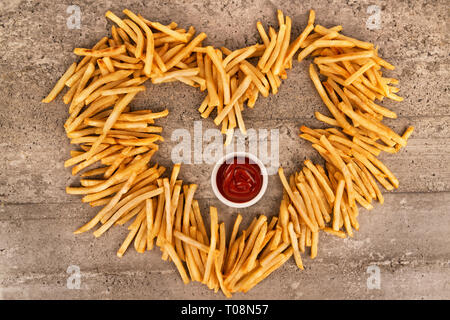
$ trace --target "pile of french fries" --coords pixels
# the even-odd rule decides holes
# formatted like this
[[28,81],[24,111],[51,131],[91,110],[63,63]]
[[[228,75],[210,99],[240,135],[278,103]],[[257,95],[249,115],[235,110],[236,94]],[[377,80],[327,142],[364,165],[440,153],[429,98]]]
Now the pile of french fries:
[[[211,47],[193,49],[197,52],[197,62],[200,69],[200,76],[204,75],[206,82],[207,95],[198,110],[203,118],[207,118],[215,108],[217,113],[213,121],[217,126],[221,125],[221,132],[226,134],[225,145],[231,144],[234,130],[237,126],[242,134],[246,136],[246,129],[242,115],[245,103],[249,108],[253,108],[260,94],[264,97],[269,96],[271,89],[273,94],[277,93],[283,79],[287,78],[286,68],[292,68],[292,57],[298,49],[297,42],[290,44],[291,28],[292,23],[289,16],[285,17],[281,10],[277,10],[277,15],[279,26],[278,32],[270,26],[268,36],[260,20],[257,24],[257,29],[263,43],[259,43],[232,51],[224,47],[219,50]],[[252,58],[257,58],[257,62],[253,64],[248,60]]]
[[[220,289],[226,297],[231,297],[231,293],[238,292],[247,292],[281,266],[292,256],[293,250],[288,242],[283,242],[281,238],[282,229],[277,224],[278,218],[273,216],[269,224],[267,216],[263,215],[254,218],[251,224],[238,236],[242,217],[239,213],[235,221],[230,238],[227,244],[225,222],[219,224],[217,208],[210,206],[210,236],[208,237],[196,199],[192,200],[193,195],[190,191],[193,185],[184,188],[185,197],[179,196],[177,206],[175,198],[171,203],[172,213],[172,225],[162,225],[156,243],[163,252],[163,260],[169,257],[175,264],[184,283],[188,284],[191,280],[203,283],[216,292]],[[153,220],[153,205],[151,200],[147,200],[147,212],[150,212],[150,220],[156,225],[157,220]],[[166,197],[167,193],[159,194],[158,207],[169,201]],[[122,246],[128,246],[127,239]],[[166,218],[169,214],[163,214]],[[130,235],[134,232],[132,228]]]
[[[252,93],[250,101],[255,101],[257,96],[254,73],[262,74],[245,59],[263,52],[261,45],[233,53],[229,52],[223,61],[221,53],[209,46],[205,48],[200,46],[206,36],[203,32],[193,39],[196,30],[192,27],[187,30],[177,28],[176,22],[167,26],[144,19],[128,10],[123,10],[129,19],[121,19],[108,10],[105,16],[117,24],[111,28],[111,38],[104,37],[91,49],[75,48],[74,53],[83,57],[80,62],[72,64],[43,101],[49,104],[67,86],[63,101],[68,105],[69,116],[64,125],[67,135],[80,149],[71,151],[71,158],[65,161],[65,167],[72,167],[72,175],[80,174],[80,187],[66,187],[66,193],[83,195],[82,201],[89,203],[92,207],[103,206],[93,218],[73,233],[80,234],[98,227],[93,233],[97,238],[116,225],[123,225],[130,221],[128,234],[116,254],[121,258],[133,241],[136,252],[143,253],[157,246],[162,250],[162,260],[173,260],[185,284],[191,280],[203,282],[216,291],[220,288],[228,298],[235,291],[247,291],[288,260],[292,253],[287,244],[280,244],[280,230],[275,231],[276,217],[267,225],[267,216],[261,215],[236,239],[242,216],[238,216],[227,248],[224,223],[218,224],[217,210],[211,206],[211,228],[208,236],[199,207],[198,201],[194,199],[197,184],[184,185],[178,178],[180,164],[174,164],[170,177],[163,177],[166,167],[148,164],[158,148],[157,141],[165,141],[160,134],[163,128],[155,125],[155,120],[168,115],[168,111],[131,110],[130,104],[138,92],[145,91],[143,83],[149,79],[155,84],[173,81],[179,81],[208,91],[207,101],[217,87],[216,97],[223,105],[212,99],[206,104],[207,112],[221,106],[230,110],[242,105],[243,99],[237,101],[249,88]],[[244,133],[245,129],[239,109],[235,109],[235,119]],[[221,118],[232,123],[231,114],[222,113]],[[230,98],[234,102],[228,107]],[[232,71],[232,77],[226,72]]]

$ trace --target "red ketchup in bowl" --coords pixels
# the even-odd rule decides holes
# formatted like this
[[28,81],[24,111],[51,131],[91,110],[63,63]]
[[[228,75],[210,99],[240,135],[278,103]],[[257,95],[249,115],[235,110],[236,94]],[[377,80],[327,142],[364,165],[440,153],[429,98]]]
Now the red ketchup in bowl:
[[228,200],[237,203],[244,203],[249,201],[256,197],[260,191],[262,186],[263,178],[260,167],[248,158],[236,157],[232,160],[228,160],[220,166],[217,172],[216,181],[219,192]]

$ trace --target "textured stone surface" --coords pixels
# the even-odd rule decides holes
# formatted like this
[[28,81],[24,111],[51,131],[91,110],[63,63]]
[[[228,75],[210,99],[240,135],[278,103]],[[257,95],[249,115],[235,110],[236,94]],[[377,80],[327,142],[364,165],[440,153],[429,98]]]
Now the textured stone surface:
[[[299,272],[291,260],[247,294],[235,294],[234,298],[291,299],[405,299],[450,298],[450,244],[448,234],[450,223],[450,155],[449,70],[448,1],[207,1],[203,2],[185,1],[84,1],[79,3],[82,15],[81,30],[68,30],[66,9],[73,2],[3,0],[0,6],[0,298],[82,298],[213,299],[224,298],[196,282],[184,286],[173,265],[161,260],[159,250],[142,255],[131,250],[120,260],[114,255],[126,233],[125,228],[115,228],[96,240],[90,233],[75,237],[71,232],[94,215],[96,210],[80,202],[80,197],[65,195],[64,187],[78,182],[62,164],[72,148],[62,129],[68,111],[60,98],[47,106],[39,103],[74,58],[73,47],[89,47],[109,32],[110,24],[103,16],[108,9],[118,13],[125,7],[164,24],[174,20],[184,27],[192,25],[208,34],[206,43],[235,49],[259,41],[255,23],[260,19],[264,25],[276,25],[276,8],[292,17],[294,37],[304,28],[309,8],[316,9],[318,23],[330,27],[341,23],[345,34],[377,44],[383,57],[398,67],[387,75],[400,79],[402,103],[386,101],[382,104],[396,111],[400,118],[386,122],[400,133],[410,124],[416,128],[405,149],[396,155],[384,154],[380,157],[401,181],[399,189],[386,194],[386,202],[369,212],[361,208],[360,228],[354,239],[342,240],[321,233],[318,257],[314,261],[304,257],[305,271]],[[258,100],[255,109],[244,111],[247,128],[279,129],[281,143],[279,160],[288,173],[300,167],[306,157],[318,162],[319,157],[310,144],[298,138],[298,127],[303,124],[315,127],[322,125],[314,119],[313,111],[327,112],[307,75],[308,60],[294,65],[276,96]],[[172,131],[183,127],[193,132],[193,121],[201,119],[196,109],[203,98],[203,94],[178,82],[156,86],[147,85],[147,91],[134,100],[132,106],[171,110],[169,117],[161,121],[166,139],[155,159],[165,166],[171,166]],[[209,205],[215,205],[229,228],[238,211],[225,208],[214,198],[209,182],[210,164],[182,166],[181,177],[184,181],[199,184],[197,195],[206,221]],[[282,187],[276,176],[271,176],[269,189],[263,200],[253,207],[243,210],[245,225],[257,214],[276,215]],[[381,29],[369,31],[366,27],[368,5],[379,5],[381,9]],[[370,264],[380,266],[382,287],[378,290],[367,290],[367,268]],[[81,270],[81,290],[69,290],[66,286],[68,265],[78,265]],[[203,130],[215,127],[209,119],[202,122]]]

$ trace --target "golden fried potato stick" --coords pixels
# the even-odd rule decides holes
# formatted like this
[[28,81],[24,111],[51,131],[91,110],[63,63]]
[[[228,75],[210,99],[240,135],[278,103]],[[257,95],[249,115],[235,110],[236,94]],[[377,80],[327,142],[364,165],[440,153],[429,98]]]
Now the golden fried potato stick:
[[270,57],[264,67],[261,71],[266,74],[272,67],[278,57],[280,53],[281,48],[286,31],[286,25],[282,24],[279,29],[279,31],[277,35],[277,40],[274,48],[272,52]]
[[183,193],[185,193],[185,202],[183,214],[182,225],[182,232],[186,234],[190,233],[189,232],[189,224],[190,214],[193,198],[198,186],[197,184],[190,184],[187,190],[188,191]]
[[353,47],[354,45],[352,42],[343,40],[332,40],[339,36],[337,32],[333,32],[331,33],[326,35],[322,37],[315,41],[307,47],[300,52],[297,59],[299,62],[318,49],[322,48],[333,47],[342,47],[344,48],[349,47]]
[[242,266],[242,268],[244,272],[248,272],[252,270],[254,268],[257,257],[263,247],[264,240],[267,233],[267,221],[266,221],[259,230],[259,231],[252,249],[248,257]]
[[256,26],[262,40],[266,48],[268,47],[270,41],[267,35],[261,22],[259,21],[257,21]]
[[122,87],[106,90],[102,91],[101,95],[103,96],[107,96],[123,94],[135,92],[145,91],[146,90],[145,86],[131,86],[127,87]]
[[[106,67],[109,73],[110,72],[115,72],[115,70],[114,66],[112,62],[112,59],[108,56],[109,57],[105,57],[102,59],[97,60],[98,64],[101,60]],[[100,67],[100,64],[99,65]]]
[[176,266],[184,283],[185,284],[189,284],[190,280],[185,270],[182,262],[178,256],[172,244],[171,244],[164,239],[163,244],[164,251],[167,252],[170,257]]
[[118,71],[111,73],[108,74],[99,78],[98,80],[94,81],[86,88],[76,97],[72,100],[74,104],[78,104],[82,102],[95,90],[101,86],[107,83],[115,81],[124,79],[131,75],[133,71],[131,70],[118,70]]
[[[412,134],[414,130],[414,127],[411,126],[407,128],[402,136],[402,137],[406,142]],[[397,153],[401,148],[401,145],[398,144],[394,146]]]
[[326,210],[322,213],[322,208],[320,204],[320,196],[314,192],[309,184],[306,180],[302,183],[306,189],[307,192],[312,204],[313,209],[315,213],[316,219],[317,222],[321,224],[327,222],[329,222],[331,219],[328,214]]
[[[174,234],[175,248],[177,252],[177,253],[182,261],[186,261],[185,253],[184,252],[183,245],[181,241],[182,240],[177,237],[176,238],[175,232],[180,232],[181,234],[181,224],[183,211],[184,201],[184,196],[185,195],[181,194],[178,199],[178,203],[176,207],[176,209],[174,221]],[[198,238],[196,235],[194,240]]]
[[124,44],[119,46],[114,47],[110,47],[103,49],[97,49],[97,50],[82,48],[75,48],[73,51],[74,54],[82,56],[88,56],[97,58],[102,57],[108,57],[117,55],[122,54],[126,52],[126,48]]
[[376,197],[374,190],[373,193],[373,198],[372,195],[361,178],[358,172],[357,167],[354,163],[355,162],[350,162],[346,164],[351,173],[353,179],[355,183],[355,189],[358,188],[357,192],[361,194],[369,203],[373,200],[371,199]]
[[[116,152],[123,148],[122,146],[116,145],[107,145],[110,147],[106,148],[105,148],[101,146],[98,148],[103,151],[96,154],[92,157],[89,159],[83,161],[72,168],[72,174],[75,175],[82,170],[87,167],[98,161],[104,157]],[[80,157],[86,159],[85,156],[87,152],[77,157]],[[67,160],[68,161],[72,159]]]
[[278,57],[277,57],[273,66],[272,71],[274,75],[279,75],[284,67],[285,63],[286,52],[287,52],[290,40],[291,32],[291,20],[289,16],[286,16],[286,20],[285,22],[286,30],[283,38]]
[[236,239],[237,234],[239,230],[240,223],[242,222],[242,215],[238,213],[238,214],[235,220],[230,238],[228,245],[229,250],[228,248],[227,256],[225,260],[228,260],[230,256],[230,250],[233,246]]
[[139,214],[136,218],[135,223],[137,220],[138,224],[133,224],[128,235],[127,236],[119,249],[118,248],[117,255],[120,259],[121,258],[131,243],[132,240],[134,239],[140,228],[139,228],[141,224],[142,220],[146,217],[142,214]]
[[[88,56],[85,56],[78,64],[75,70],[76,73],[85,66],[88,62],[95,63],[95,60],[96,58]],[[92,48],[92,50],[96,50],[101,48],[105,48],[105,46],[108,41],[108,37],[104,37],[96,43]],[[70,85],[66,82],[66,86],[67,84],[70,88],[72,86]]]
[[171,212],[172,214],[171,199],[171,195],[169,179],[167,178],[163,178],[163,185],[165,204],[164,203],[165,219],[166,223],[165,238],[169,243],[172,243],[172,230],[173,224],[172,217]]
[[305,223],[302,222],[300,225],[301,229],[301,233],[299,236],[299,248],[300,252],[304,253],[306,248],[306,236],[307,230],[306,232],[307,227]]
[[[86,67],[85,71],[77,85],[76,91],[72,99],[76,99],[77,97],[80,93],[85,87],[87,83],[94,74],[95,69],[95,65],[93,63],[89,63]],[[67,127],[79,113],[83,107],[83,103],[74,104],[73,100],[69,108],[70,117],[66,120],[64,126]]]
[[235,255],[233,260],[229,261],[229,270],[227,267],[226,276],[227,274],[227,279],[225,279],[225,281],[229,278],[231,274],[233,274],[236,270],[243,254],[246,244],[246,237],[248,236],[247,231],[248,230],[243,230],[241,235],[236,242],[237,242],[237,254]]
[[[136,44],[138,42],[138,38],[136,34],[134,32],[125,22],[110,11],[107,11],[105,14],[106,17],[116,23],[120,28],[117,30],[120,36],[122,36],[121,33],[125,31],[125,35],[127,35],[131,37]],[[129,39],[124,38],[126,39],[122,39],[126,42],[129,42]]]
[[338,230],[340,231],[335,231],[334,229],[327,227],[322,230],[329,234],[337,236],[337,237],[345,239],[347,237],[345,232]]
[[219,255],[217,254],[215,254],[214,261],[214,266],[216,275],[220,285],[220,287],[222,291],[227,298],[231,298],[232,295],[224,284],[223,275],[220,269],[219,264]]
[[219,106],[220,102],[218,95],[218,90],[217,86],[213,77],[213,64],[209,56],[210,55],[205,55],[205,60],[204,58],[205,66],[205,73],[206,87],[208,92],[209,100],[208,104],[210,107]]
[[353,237],[353,235],[352,226],[350,221],[348,209],[350,208],[346,205],[346,202],[344,198],[343,201],[341,203],[341,216],[343,220],[343,224],[346,231],[349,236],[349,237]]
[[230,90],[229,77],[226,72],[223,65],[222,61],[217,55],[213,47],[209,46],[205,49],[207,50],[207,54],[216,68],[221,78],[223,89],[223,103],[227,105],[230,101]]
[[291,219],[290,223],[291,222],[293,223],[295,232],[298,234],[302,233],[301,232],[300,224],[299,219],[297,213],[294,208],[290,203],[287,209],[288,209],[289,215]]
[[263,86],[267,89],[269,89],[270,85],[269,82],[266,77],[260,70],[260,69],[256,67],[251,63],[245,60],[244,60],[239,64],[244,65],[250,69],[257,77],[261,82]]
[[322,57],[318,57],[313,60],[315,64],[327,64],[335,62],[350,61],[358,59],[370,58],[374,55],[373,51],[369,50],[365,51],[361,51],[342,54],[332,56]]
[[302,261],[300,252],[299,250],[297,236],[294,231],[292,222],[289,222],[288,226],[288,230],[290,239],[291,245],[293,249],[294,257],[297,267],[302,270],[304,269]]
[[[339,34],[338,39],[343,40],[350,41],[354,43],[356,47],[362,48],[365,49],[373,49],[373,44],[366,42],[365,42],[349,37]],[[322,35],[325,35],[333,31],[337,31],[339,32],[341,30],[335,30],[324,28],[324,27],[320,25],[316,25],[314,29],[314,31]]]
[[383,187],[389,191],[393,190],[395,188],[389,182],[385,180],[386,175],[378,170],[364,155],[360,153],[353,149],[352,153],[354,157],[362,163],[364,164],[364,165],[383,186]]
[[275,31],[271,28],[270,29],[270,41],[267,46],[266,44],[265,50],[263,54],[260,58],[257,65],[260,70],[263,70],[271,55],[275,47],[277,40],[277,35]]
[[279,219],[280,225],[282,229],[282,234],[283,242],[289,242],[288,237],[289,237],[287,228],[289,221],[289,214],[286,202],[283,198],[280,205],[279,214]]
[[[199,270],[201,277],[203,277],[205,269],[204,268],[204,264],[201,255],[202,254],[204,254],[196,248],[192,246],[190,246],[190,249],[192,253],[195,263],[197,266]],[[190,236],[193,238],[197,239],[197,230],[195,226],[191,226],[190,229]]]
[[311,32],[314,28],[315,12],[314,10],[310,10],[310,13],[307,26],[306,27],[300,35],[290,44],[286,54],[286,56],[284,60],[284,64],[286,65],[300,48],[304,42],[306,38]]
[[148,22],[151,27],[160,31],[179,41],[186,43],[188,40],[188,34],[175,31],[166,26],[161,24],[162,23],[154,22]]
[[188,245],[196,247],[196,248],[205,253],[209,253],[210,247],[183,233],[177,230],[174,230],[173,235],[174,233],[174,237],[175,237],[188,244]]

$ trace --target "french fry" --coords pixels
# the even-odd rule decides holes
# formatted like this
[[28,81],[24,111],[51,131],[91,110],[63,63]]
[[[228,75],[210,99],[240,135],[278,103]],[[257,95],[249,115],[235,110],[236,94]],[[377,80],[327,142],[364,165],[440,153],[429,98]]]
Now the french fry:
[[207,262],[205,266],[205,271],[202,283],[206,284],[208,281],[210,277],[212,271],[211,269],[213,264],[214,258],[214,252],[216,248],[217,239],[218,225],[217,209],[214,207],[210,207],[211,227],[211,237],[210,246],[208,251],[208,255]]
[[346,236],[345,232],[341,231],[335,231],[334,229],[326,227],[326,228],[323,229],[325,232],[345,239],[346,237]]
[[99,49],[95,50],[83,48],[75,48],[73,52],[74,54],[84,56],[97,57],[95,58],[104,57],[109,57],[125,53],[126,49],[125,45],[119,45],[121,46],[114,47],[110,47],[103,49]]
[[295,261],[298,268],[303,270],[304,269],[300,253],[298,246],[298,242],[297,237],[294,231],[292,222],[289,222],[288,227],[289,235],[291,243],[293,250]]
[[166,241],[165,240],[164,245],[165,252],[167,252],[176,266],[181,276],[184,283],[186,284],[190,282],[190,280],[183,266],[182,262],[178,256],[174,248],[171,244]]
[[283,38],[278,57],[277,57],[273,66],[273,70],[272,71],[274,75],[279,75],[281,71],[282,67],[284,67],[286,54],[289,45],[291,32],[291,21],[290,17],[286,16],[285,22],[286,30]]
[[277,35],[277,38],[275,46],[267,62],[264,66],[264,67],[261,71],[266,74],[272,67],[279,55],[283,42],[286,31],[286,25],[282,24]]
[[60,79],[59,79],[54,87],[48,95],[40,102],[47,103],[48,103],[54,100],[59,93],[61,92],[64,87],[65,83],[74,73],[77,66],[77,64],[73,63],[66,71]]
[[345,185],[345,181],[344,180],[340,180],[337,187],[336,195],[336,199],[334,203],[333,212],[333,230],[335,231],[339,231],[339,225],[341,217],[341,205],[342,197]]

